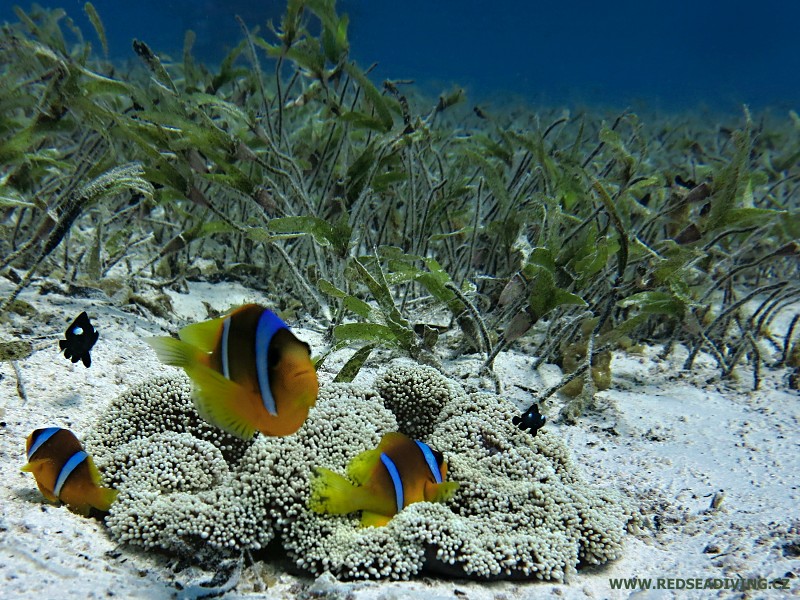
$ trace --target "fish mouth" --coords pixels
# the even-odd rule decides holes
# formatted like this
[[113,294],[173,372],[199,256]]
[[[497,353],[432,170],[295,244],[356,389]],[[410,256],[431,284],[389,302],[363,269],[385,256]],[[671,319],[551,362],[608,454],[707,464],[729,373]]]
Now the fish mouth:
[[310,368],[306,369],[305,369],[295,372],[292,376],[292,378],[298,378],[302,377],[307,376],[312,373],[315,373],[314,369]]

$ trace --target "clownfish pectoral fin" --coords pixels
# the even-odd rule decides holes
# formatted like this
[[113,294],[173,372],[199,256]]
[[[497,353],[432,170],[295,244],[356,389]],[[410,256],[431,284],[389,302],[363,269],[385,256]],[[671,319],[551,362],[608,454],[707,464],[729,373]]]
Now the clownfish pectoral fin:
[[443,502],[451,499],[459,487],[459,483],[455,482],[447,482],[439,483],[427,482],[424,491],[425,500],[432,502]]
[[309,509],[318,513],[345,514],[359,510],[364,505],[359,501],[363,499],[363,490],[353,484],[341,475],[325,468],[315,468],[310,483]]
[[191,324],[182,328],[178,333],[180,340],[185,342],[205,353],[209,353],[213,351],[219,338],[219,333],[223,324],[224,318],[218,318],[207,321]]
[[247,405],[245,401],[247,393],[242,386],[226,378],[221,374],[206,366],[196,364],[186,369],[187,375],[193,380],[197,387],[194,394],[195,405],[200,416],[210,423],[244,440],[248,440],[252,438],[257,429],[250,416],[246,413]]
[[61,502],[58,498],[47,488],[37,481],[37,486],[42,495],[50,502],[55,503]]
[[362,452],[353,458],[347,467],[347,474],[356,484],[361,485],[365,484],[371,477],[377,465],[380,461],[381,449],[377,449],[369,450]]
[[51,502],[59,502],[58,498],[53,493],[53,492],[41,484],[38,479],[37,472],[45,463],[49,462],[48,459],[35,459],[25,464],[20,471],[33,473],[39,490],[46,499]]
[[159,359],[166,364],[187,369],[187,374],[189,369],[198,364],[204,353],[203,353],[195,347],[183,341],[169,337],[152,337],[145,340],[155,351]]
[[154,337],[146,340],[155,351],[160,360],[166,364],[183,368],[196,385],[194,396],[196,408],[201,417],[212,424],[242,439],[247,440],[252,438],[256,430],[251,418],[242,411],[246,406],[246,392],[241,386],[201,363],[206,353],[185,341],[167,337]]
[[362,513],[361,520],[361,527],[381,527],[388,524],[392,517],[364,510]]
[[35,472],[36,468],[41,465],[47,462],[47,459],[36,459],[26,463],[26,464],[21,467],[21,471],[26,472]]

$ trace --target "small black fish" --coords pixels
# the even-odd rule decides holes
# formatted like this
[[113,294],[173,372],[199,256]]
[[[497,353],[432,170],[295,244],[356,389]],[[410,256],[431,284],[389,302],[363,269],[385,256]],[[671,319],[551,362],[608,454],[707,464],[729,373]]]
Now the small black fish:
[[535,436],[539,429],[545,425],[546,417],[539,412],[538,404],[533,404],[529,409],[520,416],[516,416],[512,418],[512,423],[517,426],[522,430],[528,430],[531,434]]
[[99,334],[92,325],[86,312],[84,311],[79,315],[67,329],[65,333],[66,340],[59,340],[59,346],[64,352],[65,357],[75,363],[81,359],[86,368],[90,367],[91,363],[90,350],[97,341]]
[[680,175],[676,175],[674,180],[676,184],[682,187],[689,189],[695,188],[697,184],[691,179],[684,180]]

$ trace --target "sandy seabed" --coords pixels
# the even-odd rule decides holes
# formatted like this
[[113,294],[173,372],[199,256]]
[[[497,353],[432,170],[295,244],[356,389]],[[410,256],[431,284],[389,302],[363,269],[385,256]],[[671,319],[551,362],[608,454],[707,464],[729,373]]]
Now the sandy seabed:
[[[583,569],[564,583],[479,582],[425,578],[408,582],[339,582],[329,576],[305,577],[286,572],[277,562],[246,566],[237,585],[224,598],[483,599],[502,600],[536,598],[769,598],[800,597],[800,394],[788,388],[786,370],[763,370],[760,390],[752,391],[752,371],[742,366],[735,380],[721,381],[712,359],[701,355],[691,374],[680,371],[687,351],[679,345],[664,361],[657,357],[660,348],[648,348],[641,356],[614,353],[612,389],[597,393],[597,408],[571,426],[548,422],[547,427],[563,436],[589,483],[618,488],[632,498],[641,511],[643,528],[625,539],[623,558],[601,567]],[[190,284],[190,294],[170,293],[178,320],[172,323],[138,312],[115,308],[98,292],[98,298],[39,294],[34,286],[20,296],[40,313],[32,318],[15,316],[0,325],[0,340],[32,339],[36,352],[16,365],[0,362],[0,503],[0,598],[200,598],[200,584],[214,576],[171,558],[121,546],[109,537],[102,522],[47,503],[38,491],[32,476],[22,472],[25,439],[36,427],[63,426],[83,437],[107,402],[128,388],[166,370],[142,338],[175,331],[179,325],[207,318],[204,301],[219,311],[247,301],[265,301],[261,294],[234,284]],[[558,382],[560,369],[546,365],[534,373],[530,356],[511,351],[497,357],[495,370],[509,397],[523,407],[533,399],[528,391]],[[100,334],[89,369],[68,362],[58,351],[57,339],[79,312],[86,309]],[[471,377],[480,361],[467,357],[445,364],[448,375],[491,389],[490,382]],[[613,580],[634,578],[656,587],[713,586],[705,589],[613,589]],[[297,334],[319,349],[323,331],[294,327]],[[343,359],[326,363],[320,382],[330,381]],[[368,384],[378,372],[366,367],[355,381]],[[555,417],[563,400],[555,398],[543,410]],[[784,331],[793,312],[786,310],[774,331]],[[10,283],[1,283],[0,297],[10,293]],[[711,509],[713,497],[721,492],[722,503]]]

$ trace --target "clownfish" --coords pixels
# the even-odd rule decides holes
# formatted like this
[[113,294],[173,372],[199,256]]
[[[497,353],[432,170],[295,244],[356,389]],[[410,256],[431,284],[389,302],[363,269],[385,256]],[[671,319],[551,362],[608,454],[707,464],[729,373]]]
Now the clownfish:
[[242,439],[251,439],[257,430],[268,436],[287,436],[300,428],[317,399],[318,381],[315,369],[310,357],[310,347],[296,337],[275,313],[257,304],[246,304],[219,318],[186,326],[178,332],[179,339],[168,337],[155,337],[147,340],[163,363],[183,368],[195,387],[193,396],[198,413],[210,423]]
[[37,429],[28,436],[26,444],[27,463],[22,467],[22,471],[32,473],[43,496],[51,502],[62,502],[75,512],[88,516],[92,508],[107,512],[117,495],[117,491],[110,488],[102,487],[100,474],[91,457],[84,451],[80,442],[71,431],[57,427]]
[[361,526],[382,526],[387,524],[395,514],[410,504],[418,501],[442,502],[451,498],[460,485],[455,482],[446,482],[447,465],[442,454],[420,441],[413,440],[398,431],[384,435],[376,449],[363,452],[352,459],[347,468],[347,475],[352,481],[328,469],[316,468],[310,486],[309,508],[317,513],[345,514],[361,510]]

